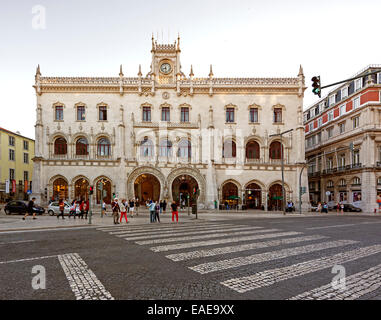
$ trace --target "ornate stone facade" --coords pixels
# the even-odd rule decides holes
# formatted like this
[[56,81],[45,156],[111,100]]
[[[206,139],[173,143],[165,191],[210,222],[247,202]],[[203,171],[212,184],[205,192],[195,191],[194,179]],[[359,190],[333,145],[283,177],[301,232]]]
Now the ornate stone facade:
[[[173,197],[173,182],[179,176],[186,180],[180,187],[186,190],[186,181],[192,180],[200,188],[199,207],[214,208],[215,202],[245,205],[250,197],[255,208],[272,209],[277,208],[274,185],[278,186],[281,179],[280,151],[283,150],[287,199],[298,203],[299,175],[304,164],[304,127],[302,121],[303,94],[305,89],[302,67],[295,78],[215,78],[211,65],[208,77],[195,79],[192,66],[188,77],[183,73],[180,62],[180,37],[172,44],[159,44],[152,38],[152,62],[148,73],[144,78],[139,65],[138,77],[125,77],[121,65],[118,77],[105,78],[71,77],[42,77],[39,66],[35,78],[35,87],[37,95],[36,148],[33,194],[44,202],[53,196],[73,198],[76,182],[72,180],[78,176],[101,190],[93,198],[97,202],[106,195],[105,186],[121,198],[137,197],[136,180],[142,176],[154,176],[160,185],[160,198],[171,201]],[[52,180],[58,175],[62,176],[68,184],[60,186]],[[282,140],[270,135],[282,132],[293,128],[291,133],[283,136]],[[246,190],[253,181],[260,189]],[[307,184],[306,172],[302,173],[302,186]],[[308,197],[307,193],[303,198],[307,205]]]

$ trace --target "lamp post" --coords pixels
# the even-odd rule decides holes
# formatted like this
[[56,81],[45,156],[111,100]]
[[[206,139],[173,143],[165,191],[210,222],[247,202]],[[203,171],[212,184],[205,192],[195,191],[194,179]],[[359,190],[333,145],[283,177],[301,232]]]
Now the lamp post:
[[293,129],[289,129],[289,130],[276,134],[273,134],[268,137],[277,136],[281,137],[280,138],[281,146],[281,161],[282,179],[282,199],[283,215],[285,215],[285,198],[284,179],[284,156],[283,147],[283,143],[282,139],[283,135],[289,132],[293,131]]

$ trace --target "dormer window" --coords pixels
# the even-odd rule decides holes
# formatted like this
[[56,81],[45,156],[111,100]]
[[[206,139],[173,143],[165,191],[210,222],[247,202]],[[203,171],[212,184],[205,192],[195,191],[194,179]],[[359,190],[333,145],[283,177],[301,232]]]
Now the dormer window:
[[354,83],[355,87],[355,91],[361,89],[362,87],[362,78],[358,79],[356,79]]
[[342,98],[346,98],[348,95],[348,87],[345,87],[341,89],[341,94]]
[[335,105],[336,100],[335,102],[335,95],[333,95],[329,97],[329,104],[331,107],[334,103]]

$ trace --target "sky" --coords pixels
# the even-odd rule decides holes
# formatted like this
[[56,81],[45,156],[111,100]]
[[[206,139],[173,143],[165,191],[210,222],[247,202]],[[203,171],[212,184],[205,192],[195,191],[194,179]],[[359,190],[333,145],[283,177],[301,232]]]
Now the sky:
[[[118,76],[121,63],[125,77],[137,76],[139,63],[144,75],[148,72],[151,60],[151,42],[152,32],[159,43],[173,43],[180,33],[181,61],[183,72],[188,75],[192,63],[195,77],[207,77],[211,63],[215,77],[297,77],[299,65],[303,66],[307,87],[304,98],[304,108],[308,107],[318,99],[311,92],[311,77],[320,74],[322,86],[348,78],[370,64],[381,64],[380,20],[381,0],[286,0],[269,0],[265,1],[249,0],[139,0],[67,0],[63,1],[55,0],[0,0],[0,126],[34,139],[34,128],[36,117],[36,96],[33,86],[36,67],[40,63],[42,76]],[[327,95],[330,89],[325,89],[322,94]]]

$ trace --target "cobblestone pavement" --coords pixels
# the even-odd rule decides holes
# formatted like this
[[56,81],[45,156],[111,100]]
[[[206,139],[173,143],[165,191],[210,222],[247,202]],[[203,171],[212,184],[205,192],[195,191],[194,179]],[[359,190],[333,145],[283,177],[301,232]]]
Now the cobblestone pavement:
[[[162,300],[183,299],[187,300],[200,299],[250,299],[381,299],[381,219],[377,217],[332,216],[275,218],[224,218],[215,219],[187,220],[181,223],[141,223],[117,225],[100,225],[89,228],[62,230],[41,230],[37,232],[0,232],[0,299],[157,299]],[[37,265],[43,266],[46,271],[46,290],[34,290],[30,284],[34,276],[30,271]],[[333,269],[341,266],[345,276],[339,279],[344,286],[336,287],[332,281],[340,274]]]

